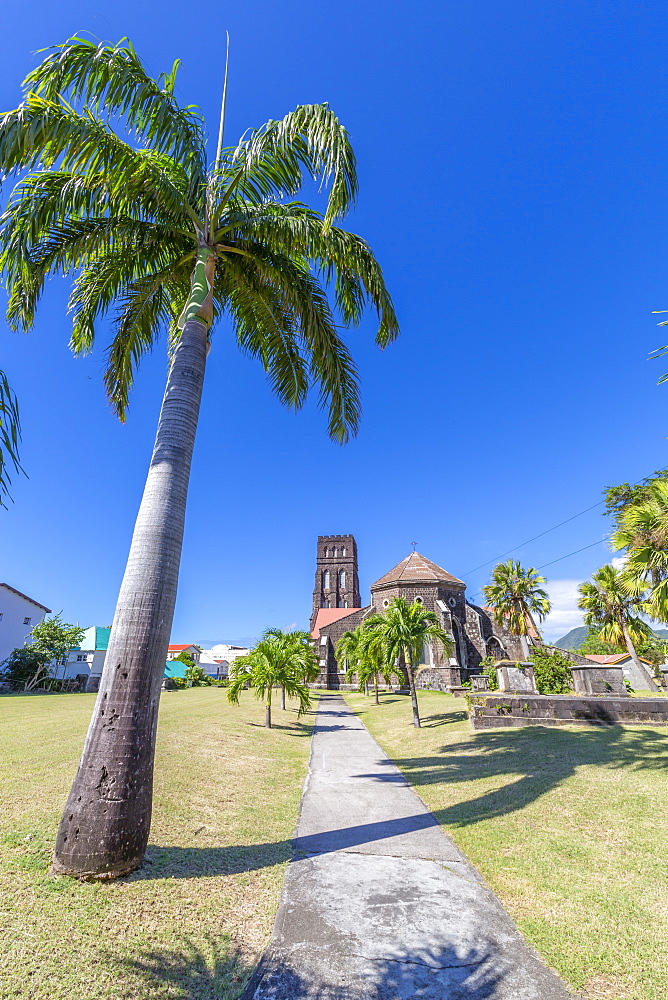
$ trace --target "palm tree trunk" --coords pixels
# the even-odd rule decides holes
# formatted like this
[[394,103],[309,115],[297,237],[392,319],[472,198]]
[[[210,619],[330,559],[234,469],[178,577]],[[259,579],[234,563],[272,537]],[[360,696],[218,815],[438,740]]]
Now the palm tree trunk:
[[375,702],[377,706],[379,703],[378,676],[377,673],[375,676],[374,674],[375,686]]
[[406,664],[406,670],[408,677],[410,691],[412,704],[413,716],[413,723],[416,728],[420,728],[421,726],[417,696],[414,678],[413,665],[408,658]]
[[641,676],[645,678],[650,691],[658,691],[657,686],[645,666],[640,660],[638,656],[634,645],[628,632],[626,625],[622,622],[620,622],[621,627],[628,653],[633,661],[637,671]]
[[272,691],[271,685],[268,690],[267,697],[265,716],[265,727],[271,729],[272,727],[271,713]]
[[286,709],[286,694],[285,685],[281,685],[281,708],[284,712]]
[[150,466],[117,604],[97,700],[80,763],[58,831],[53,868],[56,873],[92,878],[113,878],[128,873],[141,863],[148,839],[151,819],[154,753],[159,700],[175,604],[189,477],[207,354],[207,324],[197,319],[187,321],[174,355],[167,382]]

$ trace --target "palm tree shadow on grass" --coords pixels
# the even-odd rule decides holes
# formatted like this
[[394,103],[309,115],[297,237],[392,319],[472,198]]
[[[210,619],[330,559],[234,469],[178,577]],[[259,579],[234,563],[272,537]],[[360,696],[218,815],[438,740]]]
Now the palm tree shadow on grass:
[[132,957],[123,957],[107,952],[102,959],[119,975],[119,1000],[139,1000],[143,998],[156,1000],[237,1000],[254,968],[225,935],[217,939],[210,935],[197,943],[185,937],[180,946],[172,949],[162,948],[147,949]]
[[[440,824],[463,826],[518,811],[552,790],[574,774],[580,766],[594,765],[626,770],[630,773],[651,770],[668,772],[668,733],[615,726],[603,726],[577,730],[533,726],[521,729],[479,732],[471,739],[445,745],[437,756],[396,759],[396,763],[418,791],[421,785],[460,783],[491,777],[513,776],[515,780],[500,788],[434,812]],[[386,780],[381,771],[377,780]]]

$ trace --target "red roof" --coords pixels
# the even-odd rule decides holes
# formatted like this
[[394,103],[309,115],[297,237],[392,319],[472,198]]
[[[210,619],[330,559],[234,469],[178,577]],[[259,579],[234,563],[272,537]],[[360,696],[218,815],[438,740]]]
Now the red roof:
[[40,603],[32,599],[26,595],[6,583],[0,583],[0,585],[6,588],[15,594],[35,605],[43,610],[47,613],[51,613],[51,609],[49,609]]
[[318,610],[312,633],[312,638],[318,638],[319,632],[323,629],[335,622],[362,609],[359,608],[322,608]]
[[[615,664],[627,659],[630,659],[630,654],[626,653],[619,653],[617,654],[586,654],[586,658],[600,664]],[[652,662],[642,657],[638,657],[642,662],[650,664]]]
[[181,651],[192,648],[199,648],[194,645],[196,644],[192,644],[178,645],[172,644],[168,646],[168,651]]

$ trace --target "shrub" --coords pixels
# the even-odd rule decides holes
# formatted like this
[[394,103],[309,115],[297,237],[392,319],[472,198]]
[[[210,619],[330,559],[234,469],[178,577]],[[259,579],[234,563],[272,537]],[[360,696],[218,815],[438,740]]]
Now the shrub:
[[494,665],[498,660],[492,656],[487,656],[482,659],[480,664],[483,668],[483,674],[489,678],[489,690],[498,690],[498,682],[496,670]]
[[534,646],[532,653],[531,660],[533,664],[536,683],[537,688],[540,694],[565,694],[572,690],[573,684],[569,658],[558,652],[548,652],[544,647]]

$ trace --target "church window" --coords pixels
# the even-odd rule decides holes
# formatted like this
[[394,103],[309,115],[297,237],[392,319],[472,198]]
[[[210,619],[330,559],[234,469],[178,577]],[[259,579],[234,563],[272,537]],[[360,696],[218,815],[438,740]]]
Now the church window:
[[451,596],[448,600],[450,607],[455,608],[457,603],[455,598]]
[[333,552],[333,556],[336,557],[337,557],[338,553],[338,549],[335,547],[334,546]]
[[329,570],[325,570],[323,574],[323,588],[327,590],[330,588],[330,574]]
[[324,555],[325,557],[329,557],[329,547],[325,547],[324,551]]
[[346,584],[346,574],[345,570],[341,570],[339,574],[339,584],[341,588],[345,588]]
[[384,608],[390,607],[389,606],[390,603],[388,599],[384,599],[382,603]]
[[327,645],[328,639],[329,638],[325,635],[324,635],[320,637],[320,645],[322,646]]
[[346,557],[346,548],[344,545],[341,550],[341,555],[342,557]]
[[348,601],[344,601],[344,605],[343,603],[344,608],[348,608]]
[[417,596],[415,599],[415,603],[422,605],[423,605],[423,599],[421,596]]

